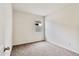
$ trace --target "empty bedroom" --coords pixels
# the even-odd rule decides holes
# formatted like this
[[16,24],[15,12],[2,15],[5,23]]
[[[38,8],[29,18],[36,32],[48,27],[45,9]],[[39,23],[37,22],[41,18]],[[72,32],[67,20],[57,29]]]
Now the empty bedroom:
[[0,3],[0,55],[3,56],[79,56],[79,4],[77,3],[4,3]]

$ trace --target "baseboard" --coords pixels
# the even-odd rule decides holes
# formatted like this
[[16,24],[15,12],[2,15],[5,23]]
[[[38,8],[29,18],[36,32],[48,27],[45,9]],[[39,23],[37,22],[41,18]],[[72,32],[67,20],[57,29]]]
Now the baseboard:
[[41,41],[37,41],[26,43],[15,45],[12,46],[14,47],[15,46],[19,46],[27,44],[32,44],[44,41],[46,40],[39,40]]
[[75,53],[79,54],[79,52],[68,48],[56,43],[49,40],[45,40],[52,44],[56,44],[55,45],[68,50]]

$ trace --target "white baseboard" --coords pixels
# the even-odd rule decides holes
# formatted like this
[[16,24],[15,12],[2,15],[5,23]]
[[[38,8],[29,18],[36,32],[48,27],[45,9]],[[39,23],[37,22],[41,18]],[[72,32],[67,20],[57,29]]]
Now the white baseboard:
[[79,54],[79,51],[73,50],[64,46],[60,44],[57,44],[57,43],[50,40],[45,40],[52,44],[54,44],[60,47],[68,50],[75,53]]

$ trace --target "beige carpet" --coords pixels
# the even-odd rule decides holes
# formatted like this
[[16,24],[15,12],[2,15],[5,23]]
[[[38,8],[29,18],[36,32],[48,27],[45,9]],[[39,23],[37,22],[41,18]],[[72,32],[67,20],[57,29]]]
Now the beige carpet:
[[58,46],[51,44],[45,41],[41,41],[43,42],[39,42],[30,44],[26,44],[13,47],[13,48],[11,56],[79,56],[79,54],[77,54],[66,49],[58,47]]

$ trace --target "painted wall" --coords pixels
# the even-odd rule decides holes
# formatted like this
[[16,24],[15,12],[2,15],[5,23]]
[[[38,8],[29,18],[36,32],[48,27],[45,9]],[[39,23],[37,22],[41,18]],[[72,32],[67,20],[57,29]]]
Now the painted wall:
[[75,52],[79,53],[79,4],[72,4],[62,9],[57,11],[57,12],[52,13],[45,18],[46,22],[45,21],[46,25],[46,37],[47,41],[51,42],[52,43],[65,48]]
[[34,25],[34,21],[35,21],[39,20],[43,22],[43,17],[41,16],[36,15],[29,13],[17,11],[14,10],[13,13],[13,45],[16,45],[28,43],[38,41],[44,40],[44,35],[43,28],[42,26],[42,31],[40,32],[35,32],[35,30],[33,29],[35,29]]

